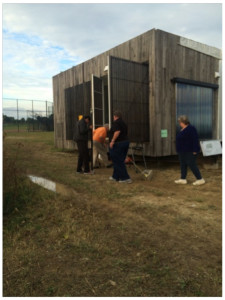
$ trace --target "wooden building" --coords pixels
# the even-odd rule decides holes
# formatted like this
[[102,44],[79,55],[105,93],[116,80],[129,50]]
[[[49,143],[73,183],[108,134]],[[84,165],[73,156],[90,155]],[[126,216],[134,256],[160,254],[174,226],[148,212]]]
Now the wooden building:
[[96,127],[106,122],[111,124],[113,110],[122,110],[124,120],[128,123],[130,141],[134,143],[143,143],[146,155],[153,156],[168,156],[176,154],[175,145],[177,129],[177,117],[181,114],[187,114],[192,122],[197,128],[201,139],[219,139],[219,94],[219,81],[221,77],[219,73],[222,53],[220,49],[212,47],[175,35],[159,30],[153,29],[97,56],[53,77],[53,84],[55,135],[55,147],[71,149],[76,146],[72,140],[74,124],[80,114],[89,114],[92,110],[93,120]]

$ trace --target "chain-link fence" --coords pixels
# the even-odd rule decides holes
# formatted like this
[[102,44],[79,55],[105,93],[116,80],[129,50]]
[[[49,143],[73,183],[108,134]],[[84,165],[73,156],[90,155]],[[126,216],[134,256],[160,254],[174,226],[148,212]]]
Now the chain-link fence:
[[53,131],[54,129],[53,102],[45,100],[37,100],[21,99],[3,98],[3,130],[20,131]]

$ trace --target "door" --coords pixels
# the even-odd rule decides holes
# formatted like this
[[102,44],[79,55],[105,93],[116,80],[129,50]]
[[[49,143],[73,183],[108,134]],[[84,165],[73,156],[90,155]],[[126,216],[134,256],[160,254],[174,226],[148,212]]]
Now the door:
[[131,142],[139,143],[148,142],[149,140],[149,65],[147,64],[140,63],[110,56],[108,64],[108,71],[109,77],[108,86],[109,92],[108,96],[109,102],[109,123],[111,123],[113,111],[117,110],[121,111],[124,120],[128,127],[128,135]]
[[104,85],[103,80],[93,75],[92,76],[91,86],[92,96],[92,115],[93,125],[93,129],[95,129],[104,125],[105,121],[104,104]]

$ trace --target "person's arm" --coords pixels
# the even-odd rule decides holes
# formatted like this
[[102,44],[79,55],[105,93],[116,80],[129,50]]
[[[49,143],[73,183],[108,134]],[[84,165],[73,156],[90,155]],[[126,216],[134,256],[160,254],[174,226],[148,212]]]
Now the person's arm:
[[112,139],[110,144],[110,148],[113,148],[113,146],[116,140],[119,136],[120,135],[120,131],[118,130],[119,131],[115,131]]

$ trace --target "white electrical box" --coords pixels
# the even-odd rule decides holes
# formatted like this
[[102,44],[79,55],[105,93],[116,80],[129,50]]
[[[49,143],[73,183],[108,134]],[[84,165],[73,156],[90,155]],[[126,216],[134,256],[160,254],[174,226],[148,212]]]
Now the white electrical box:
[[201,141],[200,143],[203,155],[204,156],[209,156],[218,155],[222,154],[222,150],[221,143],[219,140],[210,140],[208,141]]

